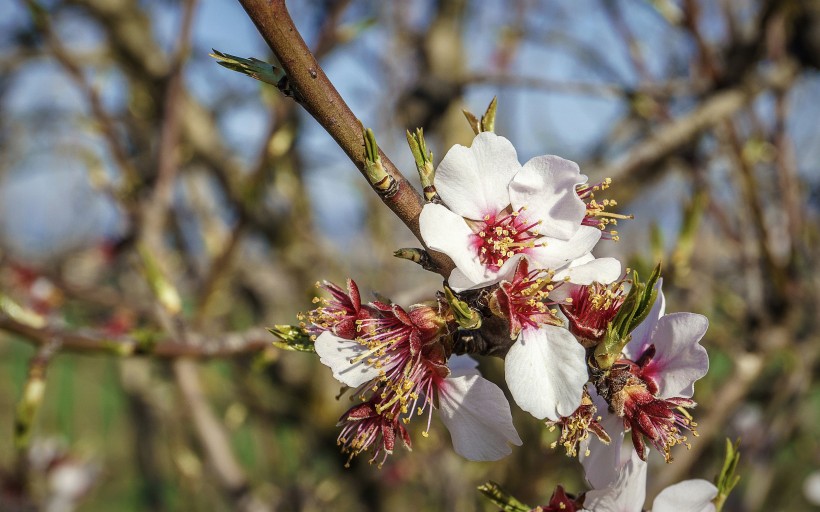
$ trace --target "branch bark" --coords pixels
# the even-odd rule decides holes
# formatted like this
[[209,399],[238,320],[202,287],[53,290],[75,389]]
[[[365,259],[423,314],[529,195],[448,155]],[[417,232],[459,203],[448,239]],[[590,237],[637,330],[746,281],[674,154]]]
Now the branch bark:
[[[351,110],[323,71],[296,28],[283,0],[239,0],[285,71],[290,85],[297,94],[299,102],[331,136],[364,175],[364,142],[361,123]],[[424,203],[420,195],[405,178],[389,158],[380,151],[383,165],[387,172],[398,184],[397,192],[389,197],[380,195],[381,199],[405,224],[423,244],[419,228],[419,216]],[[447,277],[455,266],[445,254],[430,251],[432,260],[438,273]]]

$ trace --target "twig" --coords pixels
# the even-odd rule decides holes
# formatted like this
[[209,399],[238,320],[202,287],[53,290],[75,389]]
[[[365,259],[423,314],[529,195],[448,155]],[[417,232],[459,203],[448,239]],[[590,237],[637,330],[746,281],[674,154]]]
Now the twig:
[[190,358],[201,359],[210,359],[240,357],[257,353],[271,345],[271,338],[269,333],[263,329],[254,329],[239,333],[235,332],[222,334],[216,338],[190,332],[185,341],[157,335],[146,335],[142,338],[128,335],[109,335],[103,331],[91,329],[63,329],[54,326],[38,327],[31,326],[0,313],[0,330],[15,334],[38,347],[45,345],[52,339],[60,340],[64,351],[94,355],[114,355],[124,357],[149,356],[160,359]]
[[45,396],[46,372],[50,362],[61,346],[59,339],[52,339],[40,346],[37,352],[30,361],[27,378],[16,411],[14,427],[14,439],[16,451],[15,481],[24,494],[28,491],[29,455],[29,449],[32,430],[37,413],[42,405]]
[[[361,124],[325,74],[300,35],[290,16],[283,0],[239,0],[242,5],[273,52],[287,75],[290,87],[294,90],[299,102],[333,138],[364,175],[365,168],[364,147]],[[419,229],[419,217],[423,204],[422,198],[391,161],[380,151],[385,170],[398,184],[397,192],[389,197],[382,197],[382,201],[397,215],[419,240],[423,242]],[[454,267],[452,261],[442,253],[432,252],[431,257],[439,273],[446,277]]]

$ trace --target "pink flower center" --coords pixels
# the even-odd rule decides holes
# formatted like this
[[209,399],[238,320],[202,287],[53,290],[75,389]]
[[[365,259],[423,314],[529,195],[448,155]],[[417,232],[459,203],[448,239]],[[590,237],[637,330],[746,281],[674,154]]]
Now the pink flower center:
[[522,209],[508,213],[506,210],[494,215],[486,215],[482,221],[474,222],[473,227],[474,233],[471,237],[471,245],[477,253],[482,264],[494,271],[498,271],[504,263],[517,254],[524,253],[528,250],[541,245],[535,242],[539,235],[531,230],[541,222],[529,222],[522,213]]

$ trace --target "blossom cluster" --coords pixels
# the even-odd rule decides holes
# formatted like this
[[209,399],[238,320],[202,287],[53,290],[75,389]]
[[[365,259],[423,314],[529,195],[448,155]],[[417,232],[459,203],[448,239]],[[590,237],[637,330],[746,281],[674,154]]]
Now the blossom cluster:
[[322,285],[333,297],[308,314],[309,331],[315,338],[315,348],[323,363],[332,369],[335,378],[352,389],[352,394],[360,402],[349,409],[338,421],[342,429],[337,441],[351,457],[372,449],[372,460],[381,463],[393,450],[398,438],[409,449],[412,442],[405,426],[415,416],[427,416],[426,435],[430,427],[433,409],[438,407],[443,422],[449,428],[455,450],[464,457],[474,460],[497,460],[511,453],[508,443],[520,445],[521,441],[513,425],[509,406],[500,387],[481,377],[476,369],[477,363],[467,356],[452,356],[451,317],[444,303],[418,304],[406,310],[397,305],[379,302],[361,303],[358,287],[351,279],[345,291],[329,282]]
[[[478,373],[476,360],[460,354],[472,351],[462,340],[481,339],[504,358],[504,379],[517,406],[561,432],[557,444],[584,461],[593,490],[587,493],[587,503],[602,503],[642,478],[650,445],[671,462],[673,447],[688,444],[697,427],[692,415],[694,383],[708,371],[708,356],[700,343],[708,324],[706,317],[691,313],[667,313],[658,268],[646,282],[624,269],[616,258],[597,258],[591,253],[600,240],[618,240],[617,221],[628,217],[610,211],[616,202],[595,197],[610,186],[610,179],[591,185],[575,163],[553,155],[538,156],[521,165],[509,140],[490,132],[480,132],[469,147],[453,146],[436,168],[419,221],[421,235],[428,249],[444,253],[455,263],[443,290],[431,302],[405,308],[382,300],[363,304],[356,283],[349,281],[345,290],[328,282],[320,285],[331,295],[302,317],[302,328],[313,338],[316,351],[338,381],[349,387],[355,403],[340,419],[339,445],[352,457],[366,451],[381,465],[399,441],[409,449],[412,443],[406,426],[414,417],[424,417],[426,436],[435,409],[450,432],[455,451],[471,460],[497,460],[511,453],[511,445],[522,444],[513,424],[509,405],[501,389]],[[582,510],[559,488],[546,510]],[[625,432],[630,434],[634,457],[625,462],[618,457]],[[617,510],[601,505],[589,510]]]

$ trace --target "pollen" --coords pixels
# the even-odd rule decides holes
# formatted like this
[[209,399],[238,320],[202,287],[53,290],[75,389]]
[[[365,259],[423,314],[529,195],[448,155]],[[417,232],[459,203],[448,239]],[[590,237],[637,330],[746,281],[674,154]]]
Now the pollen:
[[509,260],[518,254],[525,253],[529,250],[544,245],[538,241],[539,236],[534,230],[539,222],[530,222],[521,213],[523,209],[511,212],[506,210],[494,215],[484,215],[483,221],[474,223],[471,244],[482,263],[491,270],[497,271]]

